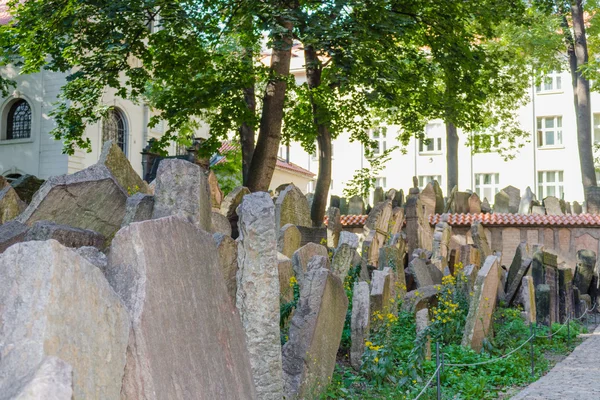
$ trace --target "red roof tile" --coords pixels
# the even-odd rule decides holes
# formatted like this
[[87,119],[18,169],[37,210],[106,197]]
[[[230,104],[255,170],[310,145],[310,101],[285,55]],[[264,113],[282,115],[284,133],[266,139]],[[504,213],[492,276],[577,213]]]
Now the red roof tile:
[[[368,215],[342,215],[341,218],[341,222],[342,226],[351,227],[351,226],[355,227],[359,227],[364,225],[366,222]],[[328,221],[328,217],[326,215],[325,218],[324,222],[327,226]]]

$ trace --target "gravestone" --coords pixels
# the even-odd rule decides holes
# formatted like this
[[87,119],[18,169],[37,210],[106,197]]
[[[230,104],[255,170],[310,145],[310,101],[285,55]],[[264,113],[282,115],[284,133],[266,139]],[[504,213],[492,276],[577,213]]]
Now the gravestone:
[[88,246],[84,246],[76,249],[73,249],[77,254],[81,256],[93,265],[98,268],[104,273],[107,267],[108,260],[105,254],[101,252],[101,251],[94,247]]
[[312,209],[312,205],[314,200],[314,193],[308,193],[305,195],[306,201],[307,199],[308,209],[310,210]]
[[449,271],[448,265],[449,249],[450,239],[452,235],[452,227],[446,222],[441,222],[436,224],[433,237],[432,256],[431,260],[434,265],[443,272],[447,270]]
[[348,208],[347,215],[363,215],[365,212],[365,207],[364,202],[362,197],[358,196],[354,196],[349,199],[349,204]]
[[536,318],[537,323],[542,325],[551,326],[552,322],[551,311],[551,290],[548,284],[540,284],[535,287]]
[[397,294],[393,297],[396,299],[396,297],[403,298],[406,292],[406,277],[404,267],[404,252],[395,246],[389,245],[380,249],[379,262],[379,266],[381,270],[385,270],[385,268],[390,268],[394,277],[395,285],[393,291]]
[[105,167],[120,186],[130,195],[136,193],[151,194],[147,184],[135,171],[127,158],[119,146],[112,140],[107,140],[103,145],[97,164]]
[[428,286],[441,284],[442,280],[443,274],[437,267],[420,258],[415,258],[409,263],[409,267],[406,271],[406,276],[407,286],[411,287],[410,283],[413,281],[417,288]]
[[285,397],[291,399],[318,398],[330,382],[336,362],[336,357],[340,343],[348,306],[348,300],[341,280],[335,276],[327,268],[318,268],[308,272],[305,278],[307,283],[301,288],[300,296],[297,308],[293,315],[289,332],[289,340],[283,347],[283,372]]
[[536,199],[535,195],[532,191],[530,187],[528,186],[525,191],[520,201],[519,206],[518,213],[521,214],[530,214],[531,212],[532,207],[533,203]]
[[374,197],[373,203],[376,204],[385,200],[385,198],[384,191],[382,187],[376,187],[374,191]]
[[546,215],[546,209],[544,208],[546,207],[534,205],[536,206],[532,206],[532,209],[531,214],[538,215]]
[[478,270],[481,265],[481,259],[482,259],[480,251],[473,245],[468,244],[460,246],[459,258],[459,262],[465,267],[472,264],[476,266]]
[[258,398],[282,398],[283,386],[281,370],[282,365],[280,335],[280,291],[277,265],[275,205],[267,192],[257,192],[244,197],[238,209],[239,221],[237,291],[236,305],[239,311],[246,338],[246,345],[251,356],[250,363]]
[[101,165],[94,165],[71,175],[64,175],[49,178],[36,193],[27,209],[16,220],[27,225],[32,225],[38,221],[47,220],[55,223],[98,232],[107,238],[111,238],[121,226],[125,212],[127,193],[110,173],[106,167]]
[[512,284],[515,279],[518,279],[519,285],[523,277],[517,278],[518,271],[521,269],[522,261],[523,259],[530,258],[530,251],[526,241],[522,241],[515,249],[515,254],[511,263],[508,270],[507,281],[507,288]]
[[417,209],[420,205],[419,201],[418,196],[408,197],[405,208],[406,220],[407,251],[409,255],[409,263],[412,259],[413,251],[419,247],[418,232],[419,231],[418,222]]
[[462,192],[456,191],[454,193],[454,197],[452,201],[452,212],[458,214],[467,214],[470,212],[469,201],[471,194],[467,192]]
[[[415,314],[415,322],[417,337],[426,330],[429,324],[429,312],[427,308],[419,309]],[[432,356],[431,347],[431,341],[428,336],[423,347],[425,347],[424,352],[424,356],[427,361],[431,360],[431,354]]]
[[573,271],[567,267],[567,268],[558,268],[559,284],[559,322],[565,324],[568,318],[572,317],[574,311],[573,296]]
[[308,227],[312,226],[310,215],[310,207],[306,198],[300,189],[291,183],[287,188],[280,193],[275,202],[275,213],[276,229],[278,230],[286,224],[292,224],[298,226],[303,226]]
[[499,259],[495,256],[489,256],[486,259],[480,271],[478,272],[474,287],[473,295],[470,300],[469,311],[466,320],[464,333],[462,341],[462,345],[466,347],[468,346],[477,352],[481,350],[484,338],[489,334],[496,304],[496,299],[499,283]]
[[293,287],[291,283],[291,278],[294,277],[294,273],[291,259],[282,254],[278,252],[277,256],[278,268],[278,272],[280,292],[280,304],[288,303],[292,301],[294,297]]
[[341,215],[348,215],[349,205],[349,204],[348,200],[344,197],[340,198],[340,207],[339,205]]
[[536,323],[537,319],[536,313],[535,290],[532,277],[530,276],[524,276],[522,280],[520,292],[520,300],[523,306],[524,311],[527,317],[527,321],[529,324]]
[[209,187],[211,202],[211,206],[214,211],[220,211],[222,202],[224,197],[223,193],[219,186],[217,177],[213,170],[209,170],[207,177]]
[[494,213],[510,213],[509,208],[510,198],[508,194],[503,190],[500,190],[499,192],[495,194],[494,203]]
[[25,210],[26,206],[25,202],[21,201],[15,190],[9,185],[4,188],[0,190],[0,224],[6,223],[16,218]]
[[[557,265],[557,256],[550,253],[539,250],[534,253],[531,269],[531,273],[537,293],[539,285],[545,285],[548,289],[548,304],[543,304],[542,307],[548,307],[548,315],[538,313],[538,320],[542,317],[544,318],[549,317],[549,323],[553,323],[559,321],[559,279]],[[542,293],[542,297],[547,295]],[[536,304],[538,302],[536,297]]]
[[231,227],[231,237],[236,240],[239,234],[238,229],[238,219],[237,208],[241,203],[244,196],[250,194],[250,190],[246,187],[241,186],[235,188],[229,193],[226,195],[221,204],[221,208],[220,212],[229,220]]
[[314,243],[308,243],[297,250],[293,253],[292,260],[293,267],[299,286],[300,284],[301,289],[304,283],[304,278],[308,270],[308,265],[311,260],[314,256],[319,256],[328,257],[328,251],[325,246]]
[[425,308],[425,309],[437,306],[438,302],[438,295],[441,290],[441,285],[432,285],[430,286],[425,286],[409,292],[405,295],[402,302],[401,309],[404,312],[414,313],[419,310]]
[[353,233],[343,231],[338,246],[334,251],[332,261],[332,270],[335,275],[343,281],[348,274],[349,269],[353,266],[352,264],[354,256],[356,253],[356,249],[358,245],[358,236]]
[[336,248],[338,244],[339,240],[339,236],[343,228],[341,221],[341,216],[339,208],[330,207],[328,211],[327,236],[327,246],[331,248]]
[[424,210],[424,215],[427,217],[436,213],[436,195],[434,187],[433,182],[429,182],[420,194],[419,197]]
[[581,294],[585,294],[589,293],[592,280],[595,271],[596,261],[596,255],[595,251],[583,249],[578,251],[576,255],[576,266],[573,284],[578,288]]
[[508,208],[508,212],[514,214],[518,213],[520,205],[521,199],[520,189],[510,185],[501,190],[508,194],[509,199]]
[[298,231],[300,232],[301,240],[300,245],[303,246],[309,243],[314,243],[319,244],[326,243],[327,237],[327,228],[323,226],[324,227],[315,227],[297,226]]
[[154,205],[154,198],[153,196],[141,193],[137,193],[128,197],[126,201],[125,212],[121,226],[122,227],[134,222],[138,222],[151,219]]
[[583,210],[582,211],[582,206],[576,201],[574,201],[572,207],[573,214],[577,215],[582,214]]
[[392,188],[387,191],[385,195],[385,199],[383,200],[389,200],[393,202],[394,199],[397,193],[396,189],[394,189]]
[[[10,184],[16,192],[21,200],[28,204],[30,203],[34,195],[44,182],[44,180],[38,178],[32,175],[25,174],[12,182]],[[2,189],[2,185],[0,185],[0,189]]]
[[405,203],[403,189],[400,189],[396,194],[392,202],[393,207],[403,207]]
[[7,223],[0,225],[0,253],[2,253],[8,248],[14,244],[24,241],[26,235],[29,228],[24,224],[14,220]]
[[487,198],[484,198],[482,202],[481,203],[481,212],[485,214],[491,213],[492,211],[492,209]]
[[291,224],[285,224],[279,231],[277,239],[277,250],[284,255],[289,258],[293,257],[294,252],[300,248],[301,239],[301,233],[295,225]]
[[442,189],[441,189],[440,185],[437,180],[433,180],[433,186],[436,198],[436,201],[435,214],[443,214],[445,209],[445,203]]
[[586,212],[590,214],[600,214],[600,187],[591,186],[585,189],[585,198]]
[[565,203],[563,199],[562,201],[563,201],[565,205],[565,213],[569,215],[573,214],[572,211],[571,204],[570,202],[566,202]]
[[458,189],[457,185],[455,185],[450,192],[448,196],[446,204],[445,203],[444,213],[448,213],[453,212],[454,207],[455,195],[458,190]]
[[547,196],[549,197],[544,198],[544,206],[547,214],[550,215],[564,215],[564,211],[561,206],[560,201],[558,198],[551,196]]
[[404,225],[405,218],[404,213],[404,209],[400,207],[395,207],[392,211],[392,216],[389,222],[389,235],[391,241],[391,237],[401,232]]
[[[506,294],[504,299],[509,306],[515,297],[520,287],[523,278],[527,273],[533,260],[527,256],[526,252],[519,246],[510,267],[507,279]],[[522,243],[522,245],[527,245]]]
[[474,221],[471,226],[471,233],[473,241],[480,254],[480,265],[483,265],[485,260],[491,255],[492,255],[492,251],[488,243],[484,228],[479,221]]
[[362,358],[365,348],[365,342],[368,338],[370,327],[370,298],[369,283],[364,282],[355,282],[354,286],[352,304],[351,327],[351,338],[350,363],[355,370],[359,370],[362,363]]
[[478,193],[473,193],[469,198],[468,202],[469,206],[469,213],[473,214],[477,214],[482,212],[481,200],[477,194]]
[[25,236],[24,241],[41,241],[53,239],[67,247],[76,248],[87,246],[92,246],[102,250],[105,246],[105,238],[97,232],[57,224],[47,221],[38,221],[30,227]]
[[40,372],[40,365],[48,357],[57,357],[72,366],[72,387],[74,399],[117,399],[120,395],[130,330],[129,314],[119,298],[111,288],[100,270],[76,253],[53,240],[18,243],[0,255],[0,319],[2,323],[0,330],[0,341],[3,349],[0,361],[0,398],[15,399],[22,385]]
[[202,230],[209,232],[212,224],[210,195],[207,178],[203,169],[199,166],[190,162],[178,159],[165,159],[160,162],[155,180],[156,184],[154,195],[153,219],[174,215],[190,222]]
[[233,305],[236,301],[237,286],[238,258],[237,245],[236,241],[227,235],[219,233],[214,233],[213,238],[217,247],[219,265],[227,288],[227,292]]
[[[150,398],[160,399],[219,398],[255,398],[248,350],[245,344],[244,331],[237,311],[230,299],[219,261],[217,248],[212,236],[189,222],[173,216],[131,224],[121,229],[112,241],[106,277],[129,311],[132,331],[127,349],[127,362],[122,383],[121,398],[133,399]],[[256,279],[263,291],[267,290],[260,279]],[[262,310],[267,309],[268,302],[262,301]],[[266,350],[258,354],[267,358]],[[279,303],[276,295],[277,315]],[[277,328],[277,344],[280,337]],[[260,329],[256,335],[265,333]],[[237,281],[245,282],[244,277]]]
[[331,195],[330,197],[330,201],[329,205],[330,207],[334,207],[340,209],[341,205],[341,201],[340,197],[335,195]]
[[365,261],[366,265],[377,266],[379,254],[379,249],[387,243],[389,225],[392,215],[392,208],[391,201],[387,200],[386,201],[378,203],[371,211],[363,228],[363,236],[365,239],[363,243],[363,258]]
[[390,271],[385,271],[375,270],[373,272],[371,284],[370,307],[370,314],[372,315],[377,312],[385,314],[389,313],[391,304],[390,299],[392,299],[391,290],[391,282]]
[[219,212],[211,211],[211,228],[210,233],[220,233],[224,235],[232,236],[231,225],[228,219]]

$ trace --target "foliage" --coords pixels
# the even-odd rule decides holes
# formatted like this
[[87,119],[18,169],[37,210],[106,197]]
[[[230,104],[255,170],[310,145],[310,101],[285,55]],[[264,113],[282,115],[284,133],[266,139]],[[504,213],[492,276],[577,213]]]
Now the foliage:
[[[288,302],[284,303],[280,302],[280,328],[281,343],[282,345],[286,343],[288,339],[289,324],[289,320],[291,317],[293,312],[296,308],[299,300],[300,294],[300,288],[296,278],[292,276],[289,282],[289,287],[286,289],[293,292],[293,298]],[[282,297],[288,293],[284,293],[286,294],[281,294],[281,298]]]
[[388,149],[381,154],[375,154],[373,148],[365,147],[365,157],[369,165],[370,166],[356,170],[354,177],[348,181],[343,191],[345,196],[349,198],[353,196],[360,196],[365,199],[369,198],[371,191],[375,185],[375,179],[381,172],[385,168],[385,164],[391,159],[392,153],[399,147],[395,146]]
[[236,187],[242,186],[242,156],[241,151],[237,146],[233,149],[223,153],[221,161],[211,167],[217,177],[221,189],[224,195],[226,195]]

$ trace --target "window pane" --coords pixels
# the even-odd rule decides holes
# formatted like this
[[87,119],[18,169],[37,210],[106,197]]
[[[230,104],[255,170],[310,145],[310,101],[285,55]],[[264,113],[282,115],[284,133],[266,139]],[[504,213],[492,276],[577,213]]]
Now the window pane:
[[423,152],[423,140],[421,140],[423,139],[419,140],[419,152]]
[[491,188],[484,188],[483,194],[484,192],[484,197],[488,199],[492,199],[492,192]]
[[556,117],[556,122],[557,127],[562,127],[562,117]]
[[561,90],[561,78],[562,77],[558,76],[556,78],[556,88],[557,90]]
[[491,184],[491,174],[484,174],[484,184],[487,185]]
[[563,181],[563,171],[559,171],[558,174],[558,182],[562,183]]
[[554,183],[556,178],[555,177],[556,174],[555,171],[549,171],[547,172],[546,173],[546,182],[549,183]]
[[545,136],[545,145],[548,146],[554,145],[554,131],[546,131]]
[[547,193],[546,197],[551,196],[556,196],[555,193],[555,187],[553,186],[547,186]]
[[563,186],[561,185],[562,186],[558,186],[558,197],[562,199],[563,197]]
[[386,141],[383,141],[382,145],[383,143],[383,151],[385,152],[387,149],[386,145]]
[[437,141],[438,148],[436,149],[439,151],[441,151],[442,147],[442,139],[440,138],[438,138]]
[[544,145],[543,140],[543,132],[540,130],[537,131],[538,135],[538,147]]
[[543,172],[538,172],[538,182],[542,183],[543,181],[544,183],[544,176]]
[[434,142],[433,140],[428,138],[427,151],[433,151],[434,149]]
[[549,91],[547,90],[552,90],[552,78],[550,77],[546,77],[544,81],[544,90]]
[[495,174],[495,184],[499,184],[499,174],[497,174],[499,173]]
[[544,186],[540,185],[538,187],[538,193],[539,197],[543,199],[545,196],[544,197],[543,187]]
[[561,130],[557,130],[557,143],[555,144],[562,144],[562,132]]
[[545,128],[554,128],[554,119],[552,118],[547,118],[544,120],[544,124]]

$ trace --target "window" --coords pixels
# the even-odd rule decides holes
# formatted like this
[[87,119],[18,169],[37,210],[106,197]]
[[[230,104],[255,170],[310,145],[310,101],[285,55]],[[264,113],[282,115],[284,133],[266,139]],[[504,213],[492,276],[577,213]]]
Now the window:
[[563,198],[563,171],[538,171],[538,194],[541,199],[549,196],[553,196],[559,198]]
[[375,177],[373,184],[376,189],[378,187],[385,188],[387,187],[387,184],[386,177],[377,177],[376,179]]
[[475,191],[481,199],[487,198],[488,201],[493,203],[496,192],[497,194],[500,190],[499,173],[486,173],[484,174],[475,174]]
[[426,125],[425,132],[425,137],[419,141],[419,153],[438,153],[442,151],[442,137],[445,132],[445,128],[443,124],[439,123],[431,123]]
[[560,73],[561,72],[553,71],[545,76],[541,84],[536,86],[536,92],[538,93],[558,91],[562,90],[562,85]]
[[537,147],[553,147],[562,145],[562,117],[557,116],[553,117],[543,117],[537,118],[537,128],[538,140]]
[[102,138],[103,142],[110,140],[114,141],[122,150],[126,154],[127,126],[127,121],[122,111],[112,107],[105,118],[104,118],[102,128]]
[[418,177],[419,185],[419,189],[423,190],[429,182],[433,182],[435,179],[441,187],[442,183],[441,176],[437,175],[433,176],[428,175],[426,176],[423,175]]
[[15,139],[25,139],[31,137],[31,127],[32,113],[29,104],[24,100],[18,100],[12,104],[9,110],[7,118],[7,124],[6,137],[8,140]]
[[472,136],[473,141],[472,146],[473,144],[473,152],[478,153],[487,153],[492,152],[492,149],[499,147],[499,139],[496,135],[476,133]]
[[387,127],[380,127],[372,130],[371,133],[371,138],[376,142],[376,146],[374,150],[374,154],[383,154],[387,149]]
[[600,114],[594,114],[593,117],[593,143],[596,144],[600,144]]

